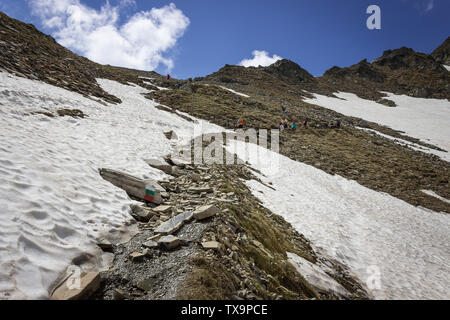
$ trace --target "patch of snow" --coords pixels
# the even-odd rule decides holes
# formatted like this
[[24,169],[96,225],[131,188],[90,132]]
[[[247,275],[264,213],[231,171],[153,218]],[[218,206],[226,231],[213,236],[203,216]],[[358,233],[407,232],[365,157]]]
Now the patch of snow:
[[144,84],[150,85],[155,87],[159,89],[160,90],[170,90],[167,88],[157,86],[151,82],[147,81],[143,81]]
[[[76,93],[41,82],[18,77],[5,73],[0,73],[0,284],[0,299],[48,299],[48,288],[65,269],[75,256],[83,252],[98,252],[96,241],[106,233],[119,238],[124,234],[123,225],[130,220],[129,206],[132,202],[124,191],[103,180],[98,173],[98,168],[109,168],[123,171],[142,178],[160,179],[165,176],[162,172],[148,166],[142,159],[162,156],[171,152],[173,147],[162,132],[174,130],[179,137],[187,139],[194,134],[194,124],[175,115],[156,109],[157,103],[142,96],[147,90],[138,86],[126,86],[113,81],[97,79],[104,90],[122,99],[122,103],[117,105],[99,103]],[[82,119],[67,117],[50,117],[32,112],[41,111],[55,112],[59,108],[80,109],[89,117]],[[204,121],[199,121],[205,132],[217,132],[223,129]]]
[[450,71],[450,66],[446,65],[443,65],[446,70],[449,71]]
[[[255,168],[262,172],[257,175],[265,185],[255,180],[246,181],[254,195],[262,201],[263,205],[276,214],[283,216],[300,233],[306,236],[319,254],[339,261],[347,265],[369,289],[370,293],[377,299],[450,299],[450,271],[450,215],[416,207],[387,194],[374,191],[357,183],[337,175],[330,175],[311,166],[290,159],[257,146],[246,149],[250,152],[258,152],[259,157],[244,158]],[[232,153],[235,147],[232,144],[226,148]],[[278,163],[278,171],[273,169],[272,163]],[[271,182],[274,190],[266,186]]]
[[421,151],[421,152],[433,154],[441,158],[442,159],[450,162],[450,154],[449,152],[445,152],[434,149],[428,148],[424,146],[415,143],[402,139],[385,134],[382,133],[372,129],[367,128],[355,127],[358,129],[376,134],[391,140],[401,145],[407,146],[417,151]]
[[337,296],[345,297],[349,296],[348,291],[334,279],[325,272],[320,266],[316,265],[297,255],[293,253],[287,252],[288,260],[307,281],[313,286],[323,291],[330,291],[334,292]]
[[444,202],[449,203],[450,203],[450,200],[449,200],[445,198],[440,196],[434,192],[430,190],[422,190],[420,191],[426,194],[434,197]]
[[[169,90],[168,88],[160,87],[156,86],[152,81],[151,83],[151,80],[154,80],[154,78],[145,77],[141,77],[141,76],[138,78],[150,80],[150,81],[141,81],[145,84],[153,86],[159,89],[160,90]],[[131,82],[130,85],[132,85]]]
[[218,86],[221,87],[223,89],[233,93],[237,95],[249,98],[251,96],[241,93],[235,91],[235,90],[224,87],[222,86]]
[[405,95],[396,95],[388,92],[386,98],[395,102],[398,107],[387,107],[372,101],[363,99],[351,93],[341,92],[334,94],[341,99],[314,94],[312,99],[304,98],[305,102],[321,106],[341,113],[348,116],[357,117],[402,131],[407,135],[437,146],[450,153],[450,101],[442,99],[427,99],[410,97]]
[[140,76],[138,77],[141,79],[153,80],[154,78]]

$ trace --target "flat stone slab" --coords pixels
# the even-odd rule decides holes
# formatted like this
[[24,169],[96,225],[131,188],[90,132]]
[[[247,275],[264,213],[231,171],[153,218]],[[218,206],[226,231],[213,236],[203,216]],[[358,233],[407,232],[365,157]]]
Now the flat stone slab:
[[185,222],[191,220],[194,214],[190,211],[186,211],[186,212],[180,214],[168,220],[155,229],[155,233],[167,235],[175,232],[181,228]]
[[165,173],[170,175],[173,167],[164,160],[158,159],[152,158],[154,159],[146,159],[144,160],[148,165],[152,167],[160,170],[164,172]]
[[101,280],[99,272],[89,272],[81,276],[79,282],[70,277],[63,282],[53,293],[51,297],[52,300],[77,300],[86,299],[99,288]]
[[162,235],[161,234],[158,234],[151,236],[145,240],[149,241],[152,240],[152,241],[156,241],[160,239]]
[[171,211],[172,207],[173,206],[167,205],[161,205],[152,209],[154,210],[152,211],[159,213],[166,213]]
[[199,194],[202,193],[212,193],[213,191],[213,189],[211,187],[207,186],[203,187],[193,187],[188,190],[191,193]]
[[214,205],[205,205],[207,206],[202,206],[196,209],[193,214],[194,214],[194,218],[197,220],[202,220],[213,216],[217,214],[220,210]]
[[158,245],[162,248],[168,250],[169,250],[173,249],[177,247],[181,244],[181,240],[179,238],[172,235],[168,235],[160,238],[159,242],[158,240]]
[[216,241],[209,241],[207,242],[202,242],[202,247],[205,249],[209,249],[218,250],[220,247],[220,243]]

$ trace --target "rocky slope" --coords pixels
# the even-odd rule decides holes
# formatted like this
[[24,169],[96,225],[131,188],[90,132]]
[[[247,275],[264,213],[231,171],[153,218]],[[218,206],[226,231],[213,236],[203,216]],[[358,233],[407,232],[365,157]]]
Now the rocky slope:
[[99,98],[109,102],[117,103],[121,100],[104,92],[96,82],[95,78],[104,78],[117,81],[125,84],[129,82],[138,84],[145,87],[145,83],[138,76],[154,77],[159,75],[153,72],[144,72],[132,71],[127,69],[100,65],[75,54],[60,45],[50,36],[43,34],[32,25],[15,20],[0,12],[0,69],[30,79],[35,79],[79,93],[85,96]]
[[[102,274],[103,282],[100,289],[95,295],[95,299],[236,299],[240,300],[275,299],[366,299],[370,297],[345,267],[337,262],[318,257],[306,239],[298,233],[283,219],[264,208],[240,179],[255,179],[252,169],[243,164],[230,166],[218,165],[189,165],[179,164],[174,171],[165,165],[156,166],[168,172],[177,172],[176,177],[160,182],[167,193],[163,204],[155,207],[134,206],[133,211],[137,213],[144,211],[145,215],[140,214],[140,231],[129,243],[112,247],[115,257],[114,268]],[[337,289],[330,289],[317,282],[305,278],[289,263],[288,253],[297,255],[321,269],[326,266],[328,281],[335,284]],[[180,224],[179,217],[190,215]],[[161,241],[170,241],[168,246]]]

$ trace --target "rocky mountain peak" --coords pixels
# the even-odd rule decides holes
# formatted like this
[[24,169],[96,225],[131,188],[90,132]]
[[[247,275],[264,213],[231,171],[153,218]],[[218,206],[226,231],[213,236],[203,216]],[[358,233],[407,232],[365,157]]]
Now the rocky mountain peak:
[[264,67],[264,71],[277,75],[285,80],[289,80],[299,82],[306,82],[312,80],[314,77],[307,71],[294,62],[287,59],[282,59],[267,67]]
[[450,65],[450,37],[447,37],[443,44],[442,44],[432,52],[431,56],[438,62],[445,65]]

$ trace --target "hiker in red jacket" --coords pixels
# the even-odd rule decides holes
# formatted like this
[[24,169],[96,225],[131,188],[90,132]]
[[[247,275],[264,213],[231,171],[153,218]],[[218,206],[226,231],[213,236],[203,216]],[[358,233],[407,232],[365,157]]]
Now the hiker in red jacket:
[[303,125],[306,130],[307,126],[307,120],[305,120],[307,119],[303,120]]
[[167,80],[170,80],[170,76],[171,78],[170,74],[167,74]]

